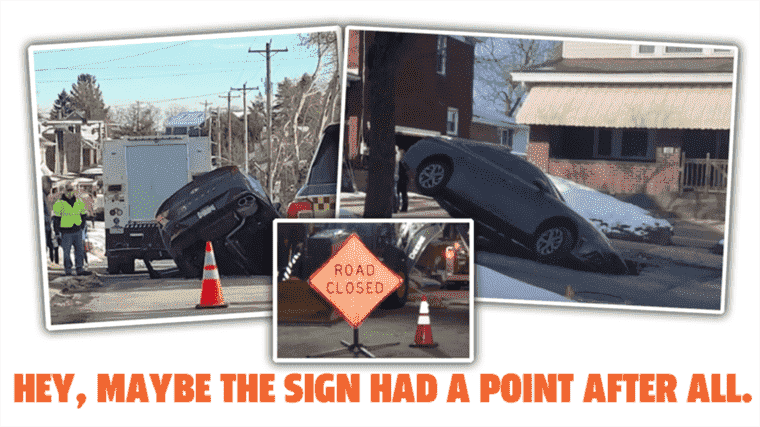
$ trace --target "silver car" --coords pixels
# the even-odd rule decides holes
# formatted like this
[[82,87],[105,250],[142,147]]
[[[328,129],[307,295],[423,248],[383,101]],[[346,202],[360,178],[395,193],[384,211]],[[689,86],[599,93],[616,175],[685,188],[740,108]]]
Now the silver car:
[[492,241],[515,242],[531,250],[539,261],[550,262],[576,260],[586,267],[597,271],[620,274],[629,272],[628,265],[612,247],[608,239],[586,220],[566,205],[560,193],[544,173],[533,165],[499,145],[452,137],[434,137],[420,140],[409,149],[402,160],[406,166],[411,180],[421,193],[431,196],[453,217],[471,218],[475,221],[477,235]]

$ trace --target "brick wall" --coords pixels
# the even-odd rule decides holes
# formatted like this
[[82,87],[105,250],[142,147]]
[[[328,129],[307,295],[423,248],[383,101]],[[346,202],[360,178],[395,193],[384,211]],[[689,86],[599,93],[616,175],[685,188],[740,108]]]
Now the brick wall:
[[549,159],[547,154],[548,174],[565,178],[604,192],[612,194],[627,194],[638,193],[655,195],[670,192],[678,191],[679,161],[680,149],[672,147],[672,153],[664,153],[663,148],[658,148],[656,154],[656,162],[636,162],[597,160],[575,160]]

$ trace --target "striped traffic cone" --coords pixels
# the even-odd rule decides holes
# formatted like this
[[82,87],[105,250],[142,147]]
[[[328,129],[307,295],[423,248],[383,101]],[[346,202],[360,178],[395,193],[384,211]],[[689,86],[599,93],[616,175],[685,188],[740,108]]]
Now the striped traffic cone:
[[206,245],[205,261],[202,285],[202,289],[200,303],[196,305],[196,309],[207,308],[227,308],[229,305],[224,302],[219,275],[212,246],[209,240]]
[[415,338],[415,344],[410,344],[410,347],[435,348],[439,344],[433,342],[432,331],[430,323],[429,308],[426,296],[423,295],[421,301],[419,318]]

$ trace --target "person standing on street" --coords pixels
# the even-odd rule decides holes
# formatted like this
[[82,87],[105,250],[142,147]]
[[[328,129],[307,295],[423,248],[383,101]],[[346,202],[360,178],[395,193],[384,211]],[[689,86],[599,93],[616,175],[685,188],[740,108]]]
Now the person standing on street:
[[396,147],[395,170],[396,192],[396,201],[394,208],[394,212],[407,212],[408,208],[408,182],[407,170],[405,166],[401,161],[406,151]]
[[86,218],[87,210],[83,201],[75,195],[73,183],[67,182],[65,185],[64,195],[53,205],[53,221],[56,234],[61,234],[61,246],[63,250],[63,255],[65,274],[72,275],[72,264],[70,254],[72,246],[74,246],[76,274],[82,276],[90,275],[91,272],[84,270],[84,245],[82,232]]

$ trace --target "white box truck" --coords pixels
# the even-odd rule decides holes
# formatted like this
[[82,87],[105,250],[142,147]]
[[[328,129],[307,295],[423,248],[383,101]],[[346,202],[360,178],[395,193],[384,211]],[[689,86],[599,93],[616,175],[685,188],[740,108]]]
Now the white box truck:
[[197,176],[212,170],[211,140],[204,136],[172,135],[129,137],[104,141],[103,170],[105,208],[106,252],[109,274],[133,274],[135,259],[152,260],[171,258],[162,241],[155,217],[156,211],[162,202]]

